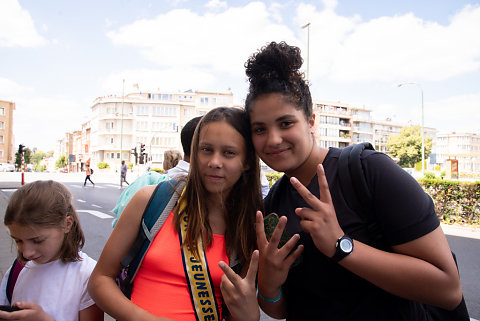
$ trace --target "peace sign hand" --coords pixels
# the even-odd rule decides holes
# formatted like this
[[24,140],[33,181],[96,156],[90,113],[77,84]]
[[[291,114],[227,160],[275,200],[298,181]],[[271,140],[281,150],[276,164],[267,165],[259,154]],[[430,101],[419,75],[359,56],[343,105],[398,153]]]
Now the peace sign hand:
[[317,249],[329,257],[333,256],[335,252],[335,245],[338,238],[344,235],[344,234],[338,222],[325,174],[323,165],[319,164],[317,167],[317,172],[320,195],[320,199],[314,195],[299,181],[294,177],[290,178],[290,182],[311,208],[298,208],[294,211],[301,219],[300,225],[304,231],[310,234]]
[[280,288],[286,280],[290,267],[301,254],[303,250],[303,245],[300,245],[294,250],[296,244],[301,237],[297,234],[293,235],[279,250],[278,246],[284,229],[286,225],[287,219],[285,216],[280,217],[277,225],[269,241],[267,239],[265,234],[264,221],[262,212],[257,211],[256,218],[256,227],[257,245],[259,249],[259,265],[258,282],[259,292],[264,296],[268,298],[273,298],[277,297]]
[[228,308],[235,320],[249,320],[258,321],[260,318],[259,306],[256,297],[256,289],[255,284],[258,267],[259,251],[255,250],[252,255],[246,277],[242,279],[239,275],[234,272],[226,263],[222,261],[218,263],[224,274],[220,286],[223,297]]

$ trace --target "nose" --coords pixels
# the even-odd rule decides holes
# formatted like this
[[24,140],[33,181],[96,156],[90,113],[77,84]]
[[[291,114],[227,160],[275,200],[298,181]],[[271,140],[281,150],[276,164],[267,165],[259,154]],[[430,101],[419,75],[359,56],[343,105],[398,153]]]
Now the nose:
[[216,153],[213,153],[211,158],[210,159],[208,163],[208,166],[211,168],[220,168],[222,163],[221,160],[221,156],[219,153],[215,152]]
[[282,138],[278,130],[276,129],[272,129],[268,131],[267,138],[267,144],[270,146],[275,146],[279,145],[282,141]]
[[24,258],[28,260],[30,260],[33,258],[35,258],[35,254],[36,254],[35,248],[33,244],[29,244],[25,242],[21,245],[20,250]]

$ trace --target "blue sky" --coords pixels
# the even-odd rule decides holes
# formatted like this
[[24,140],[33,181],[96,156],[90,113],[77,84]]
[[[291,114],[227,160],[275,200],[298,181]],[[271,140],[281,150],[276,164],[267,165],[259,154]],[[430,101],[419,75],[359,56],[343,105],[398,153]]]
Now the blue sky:
[[[126,93],[133,91],[132,85],[138,83],[141,90],[189,90],[224,92],[231,88],[236,103],[242,104],[248,88],[243,66],[249,55],[270,41],[285,41],[302,49],[306,71],[307,51],[307,30],[300,27],[310,21],[309,77],[313,99],[342,102],[371,109],[374,118],[380,120],[389,117],[400,123],[420,124],[421,115],[420,87],[424,91],[425,126],[437,128],[442,132],[480,132],[480,1],[449,0],[399,1],[376,0],[272,1],[199,1],[95,0],[73,1],[1,0],[0,5],[0,99],[16,102],[14,131],[16,142],[45,150],[54,149],[56,139],[61,138],[66,131],[78,130],[88,118],[92,102],[96,97],[114,94],[121,95],[123,78]],[[396,84],[407,82],[420,84],[400,87]]]

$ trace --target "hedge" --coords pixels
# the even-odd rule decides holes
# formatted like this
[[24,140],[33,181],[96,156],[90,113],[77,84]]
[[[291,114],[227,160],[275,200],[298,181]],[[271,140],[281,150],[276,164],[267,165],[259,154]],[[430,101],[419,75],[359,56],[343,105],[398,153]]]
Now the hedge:
[[[434,202],[437,215],[442,222],[449,224],[461,224],[480,225],[480,181],[474,182],[452,181],[439,178],[425,178],[418,181],[423,188],[432,198]],[[284,173],[267,173],[266,175],[271,187]]]

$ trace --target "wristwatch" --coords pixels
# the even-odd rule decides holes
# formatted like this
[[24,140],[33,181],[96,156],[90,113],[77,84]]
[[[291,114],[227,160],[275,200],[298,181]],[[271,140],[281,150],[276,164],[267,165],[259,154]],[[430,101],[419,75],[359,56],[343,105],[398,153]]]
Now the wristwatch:
[[336,251],[333,257],[332,258],[333,261],[338,262],[344,258],[348,255],[353,251],[354,245],[353,241],[349,236],[345,235],[344,235],[337,240],[336,245]]

